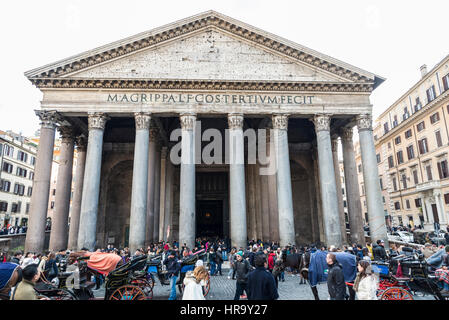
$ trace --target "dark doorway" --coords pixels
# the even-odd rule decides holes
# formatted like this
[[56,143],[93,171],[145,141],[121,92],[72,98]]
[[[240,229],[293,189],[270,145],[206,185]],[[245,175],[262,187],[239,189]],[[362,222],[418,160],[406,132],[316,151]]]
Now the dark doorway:
[[196,224],[196,237],[216,237],[223,238],[223,200],[197,200],[196,207],[197,207]]
[[436,204],[432,204],[431,207],[432,207],[432,211],[434,220],[434,222],[439,223],[439,220],[437,208]]

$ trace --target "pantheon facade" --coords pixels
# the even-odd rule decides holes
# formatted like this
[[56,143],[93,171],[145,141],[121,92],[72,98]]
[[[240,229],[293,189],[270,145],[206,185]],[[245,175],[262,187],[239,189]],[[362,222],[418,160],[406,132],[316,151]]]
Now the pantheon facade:
[[[216,12],[208,11],[71,57],[27,72],[26,77],[44,94],[40,107],[35,112],[42,122],[25,250],[42,252],[43,248],[53,149],[57,129],[62,139],[54,214],[50,239],[50,250],[87,248],[91,250],[111,244],[117,247],[129,246],[133,250],[159,240],[178,241],[193,248],[195,237],[230,237],[233,246],[244,247],[248,239],[277,240],[282,245],[316,243],[339,246],[349,241],[365,243],[353,143],[353,128],[357,128],[360,141],[371,239],[387,239],[372,131],[372,106],[369,99],[371,93],[384,79],[371,73]],[[342,145],[350,231],[347,236],[339,176],[337,148],[340,141]],[[75,147],[78,154],[74,192],[71,198],[73,156]],[[250,161],[248,156],[256,147],[269,161]],[[211,152],[211,144],[229,149],[221,157],[216,149]],[[204,154],[211,156],[217,161],[205,161]],[[265,170],[273,164],[276,170]]]

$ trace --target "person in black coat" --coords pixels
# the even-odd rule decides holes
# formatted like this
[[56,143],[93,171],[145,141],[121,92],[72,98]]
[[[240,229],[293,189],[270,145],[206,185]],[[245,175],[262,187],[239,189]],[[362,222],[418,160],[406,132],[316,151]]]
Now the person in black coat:
[[254,259],[256,269],[249,273],[248,278],[247,290],[247,294],[248,300],[276,300],[279,296],[274,277],[265,267],[267,260],[265,254],[257,254]]
[[373,252],[374,260],[377,261],[383,261],[387,260],[387,256],[386,251],[384,247],[384,241],[382,240],[377,240],[377,245],[374,245],[373,248]]
[[337,261],[335,254],[329,252],[326,257],[326,261],[329,267],[329,270],[327,280],[328,289],[329,295],[331,300],[344,300],[346,291],[346,285],[344,280],[344,276],[343,272],[342,267]]
[[176,282],[181,268],[181,264],[180,263],[176,257],[176,253],[173,251],[171,251],[168,256],[166,260],[164,260],[164,264],[166,265],[167,276],[169,277],[171,289],[169,300],[176,300]]
[[244,291],[247,293],[247,281],[249,273],[251,270],[251,266],[247,259],[243,259],[243,253],[244,252],[240,251],[236,253],[236,260],[234,266],[234,268],[236,272],[236,290],[234,298],[234,300],[239,300]]

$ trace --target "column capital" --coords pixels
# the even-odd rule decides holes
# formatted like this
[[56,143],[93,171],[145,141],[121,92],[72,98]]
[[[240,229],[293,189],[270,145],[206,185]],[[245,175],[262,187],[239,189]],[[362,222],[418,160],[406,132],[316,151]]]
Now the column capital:
[[369,114],[361,114],[356,117],[357,125],[358,130],[361,131],[368,130],[372,130],[372,116]]
[[110,119],[105,113],[100,113],[97,112],[93,113],[88,113],[88,128],[89,130],[94,129],[99,129],[103,130],[105,129],[106,121]]
[[74,130],[72,126],[60,126],[56,129],[59,131],[61,138],[62,143],[65,143],[73,141],[75,137],[74,134]]
[[194,130],[196,118],[196,114],[192,113],[182,113],[184,114],[180,114],[180,121],[182,130]]
[[80,135],[75,138],[75,141],[77,148],[78,151],[86,151],[87,147],[87,139],[85,135]]
[[272,116],[272,125],[273,129],[286,130],[288,129],[288,114],[276,114]]
[[330,131],[330,125],[331,119],[330,115],[324,114],[318,114],[313,117],[313,121],[315,126],[315,130],[316,132],[321,131]]
[[340,132],[340,136],[342,140],[347,141],[348,141],[352,142],[353,138],[353,129],[351,128],[342,128]]
[[136,130],[147,130],[150,128],[150,124],[151,114],[149,113],[139,112],[135,112],[137,113],[134,113],[135,118]]
[[57,122],[61,121],[62,117],[60,116],[58,112],[54,111],[36,110],[35,109],[35,114],[38,116],[41,121],[41,126],[44,128],[55,129],[57,125]]
[[237,113],[231,113],[229,114],[228,115],[228,125],[229,129],[242,129],[243,127],[244,118],[243,114]]

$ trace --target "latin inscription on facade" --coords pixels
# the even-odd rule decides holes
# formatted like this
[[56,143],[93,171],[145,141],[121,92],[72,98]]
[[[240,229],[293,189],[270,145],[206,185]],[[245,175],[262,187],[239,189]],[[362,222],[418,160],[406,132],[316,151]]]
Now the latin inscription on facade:
[[253,104],[264,104],[273,105],[277,104],[298,105],[306,105],[314,103],[315,96],[305,95],[268,95],[252,94],[248,95],[240,94],[191,94],[179,93],[175,94],[171,93],[132,93],[130,94],[108,94],[107,102],[128,103],[138,103],[142,104],[149,103],[196,104],[217,104],[230,105]]

